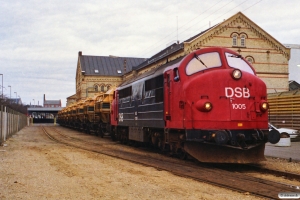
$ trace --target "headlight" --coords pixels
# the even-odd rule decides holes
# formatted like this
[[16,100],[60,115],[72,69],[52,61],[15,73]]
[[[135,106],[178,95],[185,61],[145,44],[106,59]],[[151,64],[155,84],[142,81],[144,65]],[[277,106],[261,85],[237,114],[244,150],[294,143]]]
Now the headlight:
[[208,100],[206,99],[202,99],[198,101],[197,101],[195,105],[198,110],[202,112],[207,112],[211,111],[213,106],[212,107],[212,103]]
[[205,106],[205,110],[210,111],[212,108],[212,104],[210,102],[206,102],[204,108]]
[[238,69],[234,69],[232,72],[232,77],[237,80],[241,78],[242,76],[242,72]]
[[266,101],[262,101],[264,102],[261,102],[260,107],[261,111],[265,112],[266,111],[269,109],[269,105]]

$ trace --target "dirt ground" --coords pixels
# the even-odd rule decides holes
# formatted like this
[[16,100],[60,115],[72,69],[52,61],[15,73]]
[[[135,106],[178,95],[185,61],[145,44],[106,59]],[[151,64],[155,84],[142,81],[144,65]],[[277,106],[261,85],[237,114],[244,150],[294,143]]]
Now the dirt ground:
[[189,179],[176,176],[168,172],[158,170],[154,168],[142,166],[137,164],[103,155],[78,149],[55,143],[45,136],[39,126],[30,126],[23,129],[7,141],[5,142],[4,146],[0,146],[0,199],[110,199],[118,199],[122,200],[129,199],[203,199],[211,200],[220,199],[260,199],[248,193],[240,193],[199,182]]

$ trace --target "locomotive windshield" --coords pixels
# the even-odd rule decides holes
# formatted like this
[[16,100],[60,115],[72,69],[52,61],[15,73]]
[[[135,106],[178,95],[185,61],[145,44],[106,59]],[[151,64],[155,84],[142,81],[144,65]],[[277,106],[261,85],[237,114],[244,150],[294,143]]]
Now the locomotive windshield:
[[186,69],[186,73],[187,75],[191,75],[200,71],[210,68],[219,67],[222,65],[219,53],[217,52],[209,52],[211,53],[206,53],[198,55],[195,54],[193,59],[188,63]]
[[226,56],[227,62],[230,67],[239,69],[243,71],[245,71],[252,74],[255,74],[253,70],[249,65],[249,64],[242,59],[241,56],[239,56],[229,53],[226,52],[225,54]]

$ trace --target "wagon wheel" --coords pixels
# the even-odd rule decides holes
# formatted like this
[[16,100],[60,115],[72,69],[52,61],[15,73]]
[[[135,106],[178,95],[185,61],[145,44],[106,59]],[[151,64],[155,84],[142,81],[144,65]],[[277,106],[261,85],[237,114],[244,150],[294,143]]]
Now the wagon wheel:
[[95,136],[96,136],[100,135],[98,133],[98,127],[95,127],[94,125],[94,130]]
[[89,122],[87,122],[83,124],[83,129],[85,133],[89,134]]
[[100,137],[103,138],[104,136],[104,132],[102,128],[100,130]]
[[100,123],[100,130],[99,128],[100,132],[100,137],[103,138],[104,136],[104,132],[105,134],[106,128],[102,126],[104,126],[104,125],[101,121]]
[[89,124],[87,124],[86,131],[87,134],[90,134],[91,133],[90,130]]

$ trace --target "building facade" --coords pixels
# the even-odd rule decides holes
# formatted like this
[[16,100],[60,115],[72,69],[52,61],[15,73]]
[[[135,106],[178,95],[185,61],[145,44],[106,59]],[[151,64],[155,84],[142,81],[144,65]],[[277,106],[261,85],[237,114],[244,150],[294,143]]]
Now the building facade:
[[180,43],[175,43],[164,49],[148,59],[140,58],[132,58],[109,56],[85,56],[79,51],[76,74],[76,93],[75,95],[76,101],[90,97],[99,92],[106,92],[110,87],[117,87],[121,82],[134,76],[142,74],[152,69],[160,66],[177,58],[184,56],[193,51],[200,48],[205,48],[214,46],[225,47],[237,52],[249,61],[255,69],[258,76],[266,83],[267,87],[268,93],[280,92],[289,90],[289,69],[290,49],[279,42],[242,13],[239,12],[228,19]]
[[135,74],[142,74],[150,69],[158,67],[167,62],[169,62],[177,58],[185,55],[197,49],[215,46],[225,47],[237,52],[249,61],[255,69],[258,76],[266,83],[267,87],[268,93],[287,91],[289,90],[289,70],[290,48],[286,47],[275,39],[243,14],[240,12],[230,18],[196,35],[181,43],[175,43],[150,58],[139,66],[137,66],[131,74],[125,74],[129,77]]
[[146,60],[143,58],[119,57],[113,56],[93,56],[83,55],[81,51],[78,54],[78,60],[76,74],[76,101],[87,98],[88,97],[92,97],[96,94],[100,92],[106,92],[109,88],[113,87],[117,87],[123,80],[123,76],[126,72],[131,71],[133,66],[136,66]]
[[46,100],[45,94],[44,93],[43,106],[43,107],[48,108],[56,108],[61,107],[61,100]]

